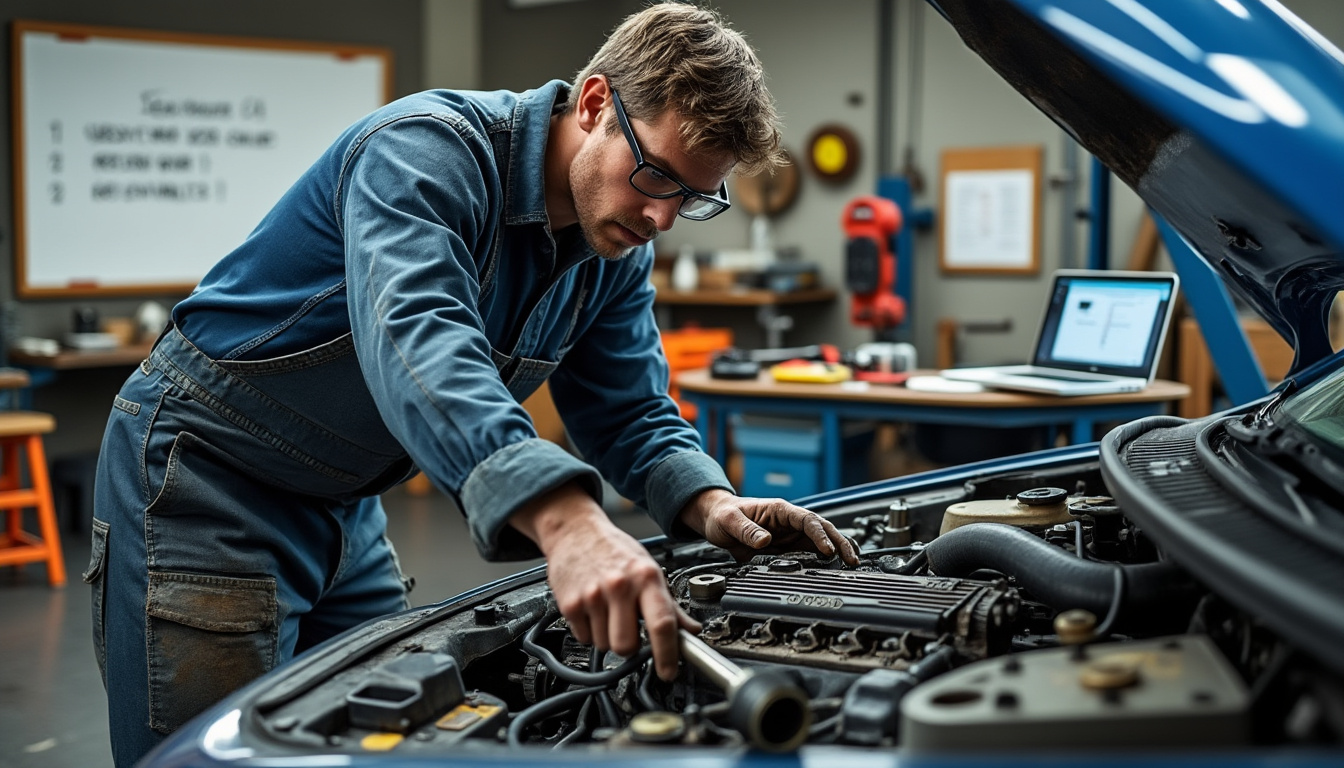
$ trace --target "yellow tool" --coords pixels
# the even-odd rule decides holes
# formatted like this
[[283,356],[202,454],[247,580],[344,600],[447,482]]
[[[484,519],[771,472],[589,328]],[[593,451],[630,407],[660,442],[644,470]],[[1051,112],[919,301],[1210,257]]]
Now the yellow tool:
[[818,361],[794,360],[771,366],[770,372],[774,380],[782,382],[832,383],[847,381],[851,378],[851,369],[846,365]]

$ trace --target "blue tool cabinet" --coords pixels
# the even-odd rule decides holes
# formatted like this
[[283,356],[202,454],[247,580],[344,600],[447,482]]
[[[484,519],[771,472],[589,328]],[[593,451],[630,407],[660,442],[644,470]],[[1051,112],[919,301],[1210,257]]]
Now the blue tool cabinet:
[[[734,415],[731,420],[733,445],[743,459],[743,477],[739,491],[743,496],[797,498],[825,490],[824,435],[821,419],[772,417],[749,415]],[[841,478],[846,486],[868,481],[868,459],[874,435],[874,424],[870,422],[853,422],[845,425],[842,441]]]

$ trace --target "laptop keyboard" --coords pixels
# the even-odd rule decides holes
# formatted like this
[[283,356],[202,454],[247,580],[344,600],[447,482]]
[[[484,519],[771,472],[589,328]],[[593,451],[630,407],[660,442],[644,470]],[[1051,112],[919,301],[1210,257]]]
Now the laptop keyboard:
[[1023,375],[1033,378],[1075,382],[1096,382],[1101,380],[1095,377],[1081,376],[1073,376],[1065,374],[1047,373],[1035,370]]

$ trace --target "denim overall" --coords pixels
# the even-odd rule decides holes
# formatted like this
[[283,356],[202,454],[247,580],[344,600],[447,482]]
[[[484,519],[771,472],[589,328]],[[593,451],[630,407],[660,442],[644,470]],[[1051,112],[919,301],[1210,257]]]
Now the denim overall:
[[[117,395],[103,445],[139,446],[133,456],[103,449],[98,466],[93,555],[85,578],[92,586],[95,647],[109,697],[114,751],[118,764],[129,764],[189,718],[288,657],[369,618],[406,608],[409,585],[384,534],[386,519],[376,494],[404,479],[413,468],[408,457],[383,426],[366,388],[334,386],[359,366],[349,336],[299,354],[267,361],[213,362],[170,329]],[[342,402],[323,412],[348,416],[341,423],[319,423],[303,415],[302,399],[315,391]]]

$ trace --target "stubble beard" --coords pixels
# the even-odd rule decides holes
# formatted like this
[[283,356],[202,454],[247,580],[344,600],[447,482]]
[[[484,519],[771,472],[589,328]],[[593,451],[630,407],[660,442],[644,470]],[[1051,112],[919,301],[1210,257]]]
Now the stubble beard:
[[582,152],[574,159],[571,188],[574,192],[574,205],[582,235],[594,252],[602,258],[610,260],[618,260],[629,254],[634,248],[610,239],[603,231],[609,224],[614,223],[652,241],[659,234],[655,228],[650,234],[647,222],[634,221],[619,212],[604,218],[597,196],[584,193],[585,189],[600,190],[603,181],[597,164],[592,156]]

